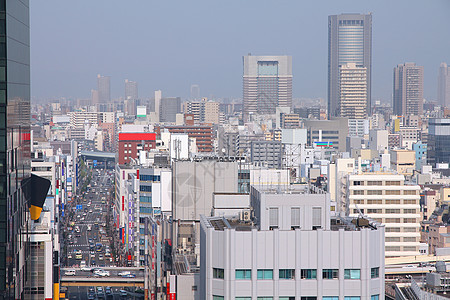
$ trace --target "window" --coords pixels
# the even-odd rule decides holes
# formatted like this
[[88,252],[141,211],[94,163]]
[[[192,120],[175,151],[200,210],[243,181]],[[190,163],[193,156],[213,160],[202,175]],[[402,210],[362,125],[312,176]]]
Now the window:
[[393,227],[389,228],[385,228],[385,232],[400,232],[400,228],[398,227]]
[[371,296],[371,300],[379,300],[379,295],[377,294],[378,295],[373,295]]
[[221,296],[213,295],[213,300],[224,300],[224,296]]
[[353,195],[364,195],[364,190],[353,190]]
[[251,280],[251,270],[249,269],[240,269],[235,271],[235,279],[238,280]]
[[279,279],[295,279],[295,270],[293,269],[280,269],[279,272]]
[[273,297],[257,297],[257,300],[273,300]]
[[368,181],[367,184],[369,186],[380,186],[382,185],[382,181]]
[[400,237],[386,237],[385,240],[387,242],[400,242]]
[[379,267],[374,267],[376,268],[371,268],[371,278],[379,278]]
[[404,237],[403,240],[403,242],[416,242],[416,237]]
[[413,252],[417,251],[416,247],[414,246],[404,246],[403,249],[403,251],[413,251]]
[[398,199],[386,199],[385,202],[385,204],[400,204],[400,200]]
[[315,269],[302,269],[301,272],[301,279],[317,279],[317,270]]
[[213,278],[220,279],[224,279],[224,270],[222,269],[217,268],[213,268]]
[[416,218],[404,218],[403,221],[403,223],[416,223]]
[[416,214],[416,209],[405,209],[402,211],[406,214]]
[[313,229],[321,228],[322,210],[322,208],[320,207],[313,207],[312,212],[312,221]]
[[407,199],[406,199],[402,201],[404,202],[402,203],[407,204],[412,204],[416,205],[417,204],[417,200]]
[[344,279],[360,279],[360,270],[358,269],[345,269],[344,272]]
[[152,190],[152,186],[150,186],[140,185],[140,191],[143,192],[151,192]]
[[338,269],[323,269],[323,279],[338,279],[338,275],[339,275]]
[[344,300],[360,300],[360,297],[358,296],[348,296],[344,297]]
[[300,208],[296,207],[292,207],[291,210],[291,227],[300,227]]
[[385,195],[400,195],[400,190],[386,190],[385,193]]
[[353,184],[355,186],[363,186],[364,184],[364,182],[362,181],[354,181]]
[[295,296],[285,297],[281,297],[280,295],[279,300],[295,300]]
[[301,297],[301,300],[317,300],[317,297],[313,296],[309,296],[305,297]]
[[385,209],[385,213],[388,214],[400,214],[400,209]]
[[235,300],[251,300],[251,297],[236,297]]
[[400,186],[400,181],[386,181],[385,185],[390,186]]
[[404,190],[404,193],[402,194],[407,195],[415,195],[417,194],[416,190]]
[[259,269],[257,272],[257,279],[270,280],[274,279],[273,278],[273,270],[267,269]]
[[278,208],[269,208],[269,226],[274,228],[278,228]]
[[400,223],[400,218],[385,218],[385,222],[383,223]]
[[417,232],[417,229],[415,228],[403,228],[403,232]]
[[386,246],[385,249],[385,251],[400,251],[400,246]]
[[382,204],[382,200],[380,199],[369,199],[371,200],[367,200],[367,204]]
[[339,297],[337,296],[325,296],[321,298],[324,300],[339,300]]
[[368,190],[367,193],[367,195],[382,195],[382,190]]
[[382,209],[367,209],[367,213],[382,213]]

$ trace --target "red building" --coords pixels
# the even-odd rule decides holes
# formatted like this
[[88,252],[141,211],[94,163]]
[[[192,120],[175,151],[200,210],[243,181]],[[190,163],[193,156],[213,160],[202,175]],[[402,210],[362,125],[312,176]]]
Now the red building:
[[130,164],[131,159],[138,159],[138,154],[140,150],[148,151],[156,148],[156,133],[119,133],[119,164]]
[[210,126],[198,125],[200,126],[190,126],[186,125],[184,126],[165,126],[164,128],[168,129],[170,133],[183,133],[188,134],[189,138],[195,138],[197,147],[199,152],[213,152],[213,128]]

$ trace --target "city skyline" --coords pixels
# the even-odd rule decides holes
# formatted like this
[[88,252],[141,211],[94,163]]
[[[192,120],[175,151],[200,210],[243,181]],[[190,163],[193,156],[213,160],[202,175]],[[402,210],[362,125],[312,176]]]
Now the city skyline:
[[[101,17],[104,22],[97,22],[103,7],[101,3],[90,3],[90,12],[82,26],[72,26],[80,10],[86,8],[82,2],[67,4],[50,1],[38,6],[31,4],[33,30],[31,34],[32,76],[32,98],[68,97],[89,98],[90,89],[95,88],[95,75],[100,73],[111,77],[111,96],[116,99],[123,94],[123,79],[130,78],[141,84],[141,97],[151,97],[154,90],[161,89],[171,96],[189,97],[190,87],[194,83],[202,87],[202,96],[231,97],[242,98],[241,57],[249,52],[255,55],[291,55],[293,59],[293,98],[326,98],[327,82],[327,19],[329,15],[345,13],[373,13],[372,101],[380,99],[384,102],[391,102],[392,86],[391,73],[393,67],[404,62],[413,61],[425,68],[424,97],[431,100],[437,100],[437,76],[440,63],[450,60],[445,50],[449,48],[450,42],[436,37],[444,35],[450,21],[446,19],[444,13],[450,4],[443,1],[428,3],[413,2],[405,8],[404,1],[394,2],[388,10],[385,1],[374,3],[347,1],[338,3],[329,2],[318,9],[315,4],[270,3],[264,1],[257,9],[258,14],[247,14],[254,2],[243,4],[236,2],[215,6],[198,4],[199,21],[186,22],[183,13],[186,4],[150,4],[141,2],[124,8],[122,19],[128,20],[127,25],[113,23],[119,13],[111,3],[106,15]],[[135,33],[125,38],[126,49],[114,42],[109,30],[119,34],[130,30]],[[153,29],[153,25],[167,17],[169,12],[181,19],[169,26]],[[150,22],[139,21],[140,13],[150,11],[159,11]],[[219,25],[229,13],[233,13],[235,21],[225,28]],[[144,40],[148,39],[165,43],[164,51],[154,48]],[[271,17],[270,22],[260,22],[268,17],[271,11],[282,12],[283,18]],[[48,26],[60,18],[66,21],[56,29]],[[89,51],[77,51],[80,43],[92,46]],[[47,37],[48,45],[44,48],[40,42],[44,33]],[[216,74],[218,80],[212,80],[210,74],[216,70],[222,70]],[[421,12],[420,22],[409,16]],[[60,83],[50,90],[49,84],[56,81]],[[131,59],[118,61],[122,55]],[[271,39],[265,39],[265,35],[276,35]],[[65,51],[58,51],[63,44]],[[206,29],[204,23],[211,24]],[[131,44],[139,47],[127,47]]]

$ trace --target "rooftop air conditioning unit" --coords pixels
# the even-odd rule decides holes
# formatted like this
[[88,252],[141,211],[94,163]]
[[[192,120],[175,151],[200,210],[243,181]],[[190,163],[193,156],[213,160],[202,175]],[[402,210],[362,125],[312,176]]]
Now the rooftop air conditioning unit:
[[250,222],[251,220],[251,214],[250,210],[243,210],[241,213],[241,220],[246,222]]

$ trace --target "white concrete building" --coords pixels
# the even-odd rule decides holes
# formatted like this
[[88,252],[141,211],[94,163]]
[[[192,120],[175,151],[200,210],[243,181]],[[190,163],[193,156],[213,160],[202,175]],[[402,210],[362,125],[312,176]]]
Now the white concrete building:
[[292,190],[287,193],[252,187],[251,200],[255,212],[251,222],[234,218],[201,216],[201,236],[200,299],[280,299],[285,300],[298,299],[359,299],[363,300],[376,299],[384,299],[384,226],[368,221],[363,227],[354,225],[349,218],[331,219],[330,214],[330,202],[328,194],[309,194],[307,190]]
[[404,175],[396,175],[392,173],[366,173],[364,174],[352,174],[348,176],[347,183],[347,209],[350,216],[359,216],[359,210],[365,215],[385,225],[386,237],[386,255],[387,257],[420,255],[419,251],[420,227],[420,187],[417,185],[406,185]]

